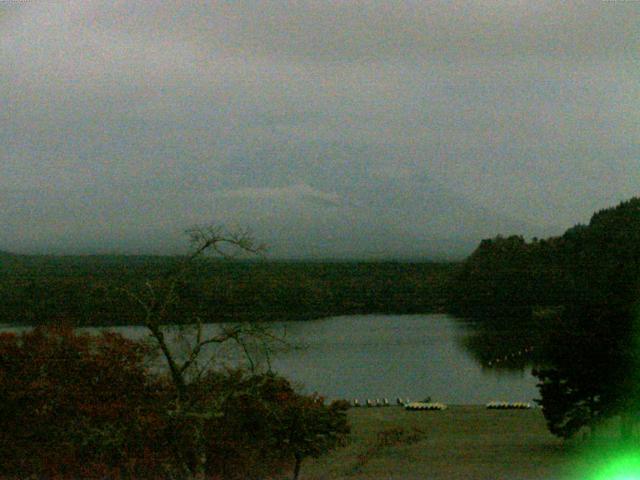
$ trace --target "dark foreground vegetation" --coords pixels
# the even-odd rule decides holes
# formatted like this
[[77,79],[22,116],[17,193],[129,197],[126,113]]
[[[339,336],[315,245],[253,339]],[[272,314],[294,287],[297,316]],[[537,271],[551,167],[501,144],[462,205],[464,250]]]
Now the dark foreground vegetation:
[[297,394],[286,379],[270,374],[249,374],[243,371],[205,372],[189,380],[181,394],[171,377],[152,375],[146,367],[146,357],[152,353],[149,347],[112,333],[104,333],[99,336],[79,335],[69,328],[40,327],[20,335],[0,332],[0,479],[38,478],[43,479],[259,479],[290,472],[296,476],[304,459],[317,456],[341,444],[349,430],[345,413],[348,406],[343,401],[326,405],[321,397]]
[[476,319],[482,332],[472,346],[483,363],[488,364],[495,354],[497,328],[509,324],[514,334],[501,345],[504,363],[508,363],[508,349],[520,351],[527,345],[536,347],[530,360],[538,366],[533,372],[540,380],[541,404],[551,432],[569,438],[587,426],[594,430],[607,418],[622,416],[621,435],[629,440],[639,419],[640,383],[639,305],[640,293],[640,198],[634,198],[615,207],[594,213],[588,225],[577,225],[558,237],[527,242],[520,236],[500,237],[484,241],[458,269],[451,283],[448,309],[455,314]]
[[[329,262],[231,261],[204,257],[178,285],[181,301],[173,317],[178,322],[182,311],[190,315],[195,311],[204,322],[255,320],[303,320],[336,315],[370,313],[429,313],[443,310],[446,296],[446,281],[452,269],[452,264],[424,262],[411,263],[391,262]],[[76,326],[123,325],[139,324],[140,320],[123,290],[136,288],[147,280],[155,281],[164,278],[183,259],[176,257],[112,256],[76,256],[68,257],[20,256],[0,253],[0,323],[45,324],[62,319]]]

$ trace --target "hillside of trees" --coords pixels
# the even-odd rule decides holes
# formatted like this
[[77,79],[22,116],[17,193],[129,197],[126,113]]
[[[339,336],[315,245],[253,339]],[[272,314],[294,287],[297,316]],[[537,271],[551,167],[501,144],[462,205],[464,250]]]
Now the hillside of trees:
[[521,236],[498,237],[482,241],[469,258],[459,266],[452,278],[448,296],[448,311],[460,316],[480,319],[509,318],[514,321],[530,319],[535,308],[552,307],[569,304],[627,302],[628,298],[621,298],[633,291],[637,284],[640,267],[640,198],[634,198],[615,207],[595,212],[588,225],[577,225],[567,230],[562,236],[528,242]]
[[[443,310],[446,297],[446,283],[453,268],[452,264],[424,262],[330,262],[232,261],[210,258],[200,260],[178,286],[181,303],[171,317],[175,323],[194,311],[205,322],[249,320],[304,320],[335,315],[372,313],[429,313]],[[79,326],[122,325],[136,324],[138,320],[125,290],[136,290],[146,282],[159,283],[181,261],[181,257],[140,256],[26,256],[0,255],[0,323],[45,324],[63,319],[70,324]]]
[[623,429],[628,435],[637,416],[635,408],[640,392],[635,373],[640,365],[638,353],[638,301],[640,297],[640,198],[633,198],[614,207],[595,212],[588,225],[576,225],[558,237],[527,242],[520,236],[500,237],[483,241],[453,275],[448,300],[448,309],[458,315],[476,319],[484,332],[484,338],[476,339],[475,346],[480,352],[483,346],[492,345],[492,331],[497,324],[509,324],[517,333],[518,341],[537,347],[535,361],[538,367],[534,372],[540,380],[541,403],[552,432],[565,437],[572,436],[584,426],[595,427],[600,420],[615,415],[623,415]]

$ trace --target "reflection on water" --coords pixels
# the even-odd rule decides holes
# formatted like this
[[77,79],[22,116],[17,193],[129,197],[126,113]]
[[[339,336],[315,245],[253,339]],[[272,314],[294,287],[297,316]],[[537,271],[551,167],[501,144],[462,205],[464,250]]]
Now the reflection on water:
[[536,380],[526,369],[514,370],[487,369],[477,362],[464,346],[464,340],[474,335],[472,325],[465,325],[445,315],[367,315],[360,316],[337,317],[301,324],[288,324],[287,329],[290,338],[308,343],[307,351],[281,356],[274,361],[275,368],[305,385],[308,391],[316,391],[333,398],[384,398],[394,399],[398,396],[419,400],[429,396],[436,400],[452,403],[483,403],[498,399],[530,401],[537,397]]
[[[307,392],[317,392],[330,398],[366,399],[403,397],[418,401],[428,396],[435,400],[456,404],[485,403],[494,400],[529,401],[537,397],[536,380],[524,366],[504,370],[486,367],[484,356],[491,356],[491,348],[474,349],[474,338],[478,337],[472,325],[463,323],[445,315],[354,315],[304,322],[283,322],[274,324],[275,331],[284,334],[290,343],[305,348],[278,354],[272,360],[272,368],[303,386]],[[115,329],[130,338],[144,338],[148,335],[143,327],[116,327]],[[231,351],[216,352],[222,363],[233,363]],[[209,332],[219,329],[216,324],[206,325]],[[503,344],[496,344],[496,351],[501,351]],[[94,332],[100,329],[86,329]]]
[[503,321],[485,321],[465,322],[458,321],[459,326],[469,333],[465,335],[459,335],[457,341],[482,367],[496,371],[519,371],[530,370],[533,365],[541,363],[541,353],[539,347],[542,343],[540,324],[533,323],[517,322]]

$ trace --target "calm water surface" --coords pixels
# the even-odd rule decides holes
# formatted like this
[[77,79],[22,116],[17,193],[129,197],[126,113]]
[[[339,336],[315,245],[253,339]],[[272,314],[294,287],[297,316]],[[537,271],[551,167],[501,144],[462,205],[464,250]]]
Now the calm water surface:
[[[272,368],[300,385],[307,392],[317,392],[329,398],[365,399],[407,397],[413,400],[420,400],[428,396],[435,400],[453,404],[477,404],[494,400],[517,401],[530,401],[538,396],[535,379],[528,371],[516,372],[499,372],[481,367],[462,346],[461,339],[471,334],[470,327],[446,315],[352,315],[305,322],[282,322],[274,325],[276,332],[285,333],[288,341],[305,348],[276,355],[272,360]],[[143,327],[118,327],[113,329],[131,338],[144,338],[148,334]],[[206,329],[213,331],[220,327],[211,323]],[[219,353],[218,358],[230,358]],[[83,329],[94,331],[101,329]]]

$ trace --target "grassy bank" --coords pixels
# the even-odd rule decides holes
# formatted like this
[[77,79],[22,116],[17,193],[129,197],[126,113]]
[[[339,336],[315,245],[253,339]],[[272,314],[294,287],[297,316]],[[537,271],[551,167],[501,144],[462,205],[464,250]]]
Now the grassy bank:
[[540,410],[487,410],[480,406],[453,406],[443,412],[409,412],[397,407],[352,409],[349,413],[353,431],[352,438],[346,447],[318,460],[309,461],[303,466],[301,478],[306,480],[335,479],[410,479],[449,480],[546,479],[553,480],[567,478],[575,463],[574,455],[580,447],[577,443],[564,444],[548,432]]

